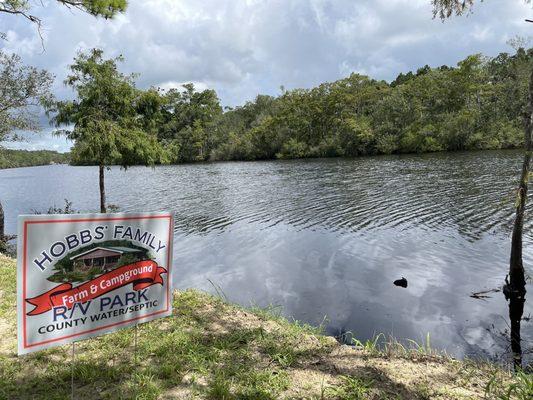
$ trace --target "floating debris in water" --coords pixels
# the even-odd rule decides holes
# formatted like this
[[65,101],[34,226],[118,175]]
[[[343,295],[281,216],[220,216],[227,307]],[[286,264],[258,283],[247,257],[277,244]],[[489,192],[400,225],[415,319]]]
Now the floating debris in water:
[[402,277],[403,278],[393,281],[394,285],[399,286],[405,288],[407,288],[408,284],[408,282],[406,278]]
[[500,292],[500,289],[489,289],[491,290],[487,290],[478,292],[474,292],[469,296],[476,299],[483,299],[490,298],[492,297],[487,294],[492,293]]

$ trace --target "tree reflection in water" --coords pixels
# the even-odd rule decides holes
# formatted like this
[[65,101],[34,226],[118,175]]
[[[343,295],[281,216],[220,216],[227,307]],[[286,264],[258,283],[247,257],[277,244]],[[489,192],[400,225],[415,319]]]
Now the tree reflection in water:
[[[506,277],[506,283],[503,288],[503,293],[506,299],[509,303],[510,336],[511,349],[513,360],[513,364],[515,371],[523,369],[529,370],[531,366],[523,366],[523,356],[524,354],[522,346],[521,329],[522,320],[529,321],[529,317],[524,318],[524,307],[526,300],[526,292],[525,285],[517,290],[513,290]],[[522,277],[524,284],[526,281],[525,276]],[[526,352],[530,350],[527,347]]]
[[521,323],[523,315],[525,300],[525,295],[522,296],[512,295],[508,297],[509,305],[509,315],[511,330],[510,335],[511,345],[511,349],[513,356],[513,362],[515,370],[522,369],[522,356],[521,333]]

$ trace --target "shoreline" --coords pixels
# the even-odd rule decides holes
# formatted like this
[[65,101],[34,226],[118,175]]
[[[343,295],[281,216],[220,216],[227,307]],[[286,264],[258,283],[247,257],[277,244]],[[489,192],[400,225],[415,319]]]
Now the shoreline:
[[[249,309],[227,303],[222,299],[194,290],[174,292],[174,311],[171,317],[138,325],[139,342],[137,358],[133,352],[134,332],[133,328],[76,343],[77,354],[74,366],[75,398],[96,398],[191,399],[415,399],[472,399],[497,398],[511,389],[515,394],[509,398],[524,399],[531,395],[532,375],[514,375],[500,367],[487,362],[468,360],[458,361],[423,346],[405,347],[393,341],[383,350],[378,349],[374,342],[358,343],[354,346],[342,345],[316,328],[287,319],[263,309]],[[0,346],[0,398],[18,399],[49,398],[70,398],[71,346],[67,345],[20,357],[16,356],[15,260],[0,254],[0,334],[3,339]]]
[[[129,166],[127,169],[139,167],[147,168],[160,167],[167,167],[199,165],[205,165],[229,163],[243,163],[266,162],[283,162],[306,161],[343,160],[355,160],[373,158],[384,158],[393,157],[397,158],[408,157],[419,157],[440,155],[445,156],[451,154],[471,154],[493,152],[514,152],[518,153],[524,151],[522,147],[514,148],[490,149],[481,149],[461,150],[451,151],[447,150],[426,152],[413,152],[382,154],[368,154],[350,157],[348,156],[308,157],[294,158],[271,158],[247,160],[248,159],[236,160],[205,160],[201,161],[185,162],[162,164],[156,164],[152,166],[146,166],[139,164]],[[40,164],[23,166],[7,167],[0,168],[0,170],[6,170],[22,168],[28,168],[48,166],[92,167],[96,167],[99,165],[87,164],[53,163],[55,164]],[[119,164],[115,164],[108,167],[118,167],[123,169]]]

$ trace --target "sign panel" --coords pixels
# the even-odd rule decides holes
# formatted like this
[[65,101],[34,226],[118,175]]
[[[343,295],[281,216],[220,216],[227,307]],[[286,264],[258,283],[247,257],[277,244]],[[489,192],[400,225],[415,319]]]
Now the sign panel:
[[19,217],[18,226],[17,287],[18,339],[18,353],[23,354],[99,335],[158,318],[170,315],[172,311],[171,306],[173,218],[171,213],[120,214],[25,215]]

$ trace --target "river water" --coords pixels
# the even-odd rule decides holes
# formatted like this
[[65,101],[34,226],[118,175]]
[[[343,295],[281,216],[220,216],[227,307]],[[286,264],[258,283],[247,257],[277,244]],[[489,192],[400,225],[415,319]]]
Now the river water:
[[[429,333],[431,345],[458,357],[479,356],[502,361],[510,360],[508,306],[501,292],[491,293],[485,300],[469,297],[474,292],[501,287],[508,268],[515,188],[521,163],[521,153],[513,151],[475,152],[332,159],[255,162],[209,163],[149,168],[111,169],[106,176],[108,202],[119,206],[121,211],[151,211],[170,210],[175,213],[174,284],[178,289],[193,287],[224,294],[230,301],[248,305],[279,307],[286,316],[316,325],[323,324],[327,332],[337,336],[348,332],[363,340],[380,333],[423,342]],[[17,214],[44,211],[53,205],[63,206],[65,197],[80,211],[95,211],[98,207],[98,173],[96,167],[75,167],[59,165],[5,170],[0,170],[0,194],[6,214],[7,232],[15,232]],[[533,344],[532,300],[527,299],[522,324],[522,336],[526,362],[531,361]],[[525,260],[527,272],[533,276],[533,224],[528,224],[525,230]],[[408,280],[408,288],[394,286],[393,281],[403,276]],[[533,285],[529,282],[527,297],[533,297]]]

